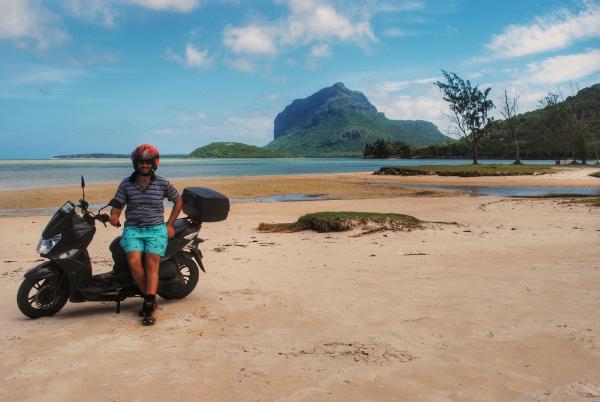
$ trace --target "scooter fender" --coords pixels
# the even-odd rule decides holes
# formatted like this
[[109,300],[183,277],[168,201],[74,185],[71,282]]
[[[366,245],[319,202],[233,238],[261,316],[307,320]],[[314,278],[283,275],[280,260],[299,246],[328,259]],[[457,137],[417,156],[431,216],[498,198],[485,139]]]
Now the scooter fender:
[[203,272],[206,273],[204,266],[202,262],[202,255],[201,251],[197,248],[191,248],[190,250],[192,254],[192,258],[198,263],[198,265]]
[[37,280],[45,279],[57,274],[57,268],[58,268],[55,264],[50,261],[46,261],[33,268],[29,269],[25,274],[24,277],[28,279]]

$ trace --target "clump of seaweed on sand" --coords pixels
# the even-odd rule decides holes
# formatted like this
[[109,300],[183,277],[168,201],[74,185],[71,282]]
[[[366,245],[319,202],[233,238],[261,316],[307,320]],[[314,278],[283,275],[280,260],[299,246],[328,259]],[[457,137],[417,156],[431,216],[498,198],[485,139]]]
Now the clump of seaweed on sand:
[[438,165],[398,166],[384,166],[372,174],[379,175],[395,175],[404,176],[427,175],[470,177],[495,176],[508,176],[537,175],[550,174],[556,172],[557,170],[545,165],[504,165],[487,164],[483,165]]
[[561,204],[573,205],[574,204],[581,204],[592,207],[600,207],[600,197],[596,196],[591,196],[593,197],[586,196],[588,197],[582,197],[572,198],[568,200],[561,202]]
[[257,229],[262,232],[296,232],[306,230],[311,230],[322,233],[325,232],[338,232],[359,229],[367,230],[360,235],[383,231],[410,231],[424,228],[424,222],[412,216],[392,213],[357,212],[353,211],[342,211],[340,212],[320,212],[303,215],[296,222],[288,223],[261,223]]

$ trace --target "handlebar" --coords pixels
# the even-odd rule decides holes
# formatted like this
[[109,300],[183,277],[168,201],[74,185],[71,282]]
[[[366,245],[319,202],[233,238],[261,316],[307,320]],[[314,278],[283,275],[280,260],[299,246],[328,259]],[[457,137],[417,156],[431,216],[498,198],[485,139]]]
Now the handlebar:
[[[106,223],[110,221],[110,218],[108,214],[104,213],[103,214],[99,214],[94,217],[97,220],[101,222],[106,226]],[[121,225],[119,221],[116,226],[116,227],[120,227]]]
[[[89,205],[85,200],[80,200],[80,204],[76,206],[81,209],[83,213],[84,219],[91,221],[96,220],[107,226],[106,223],[110,222],[110,216],[106,213],[98,213],[94,214],[94,213],[88,210]],[[121,227],[121,225],[119,221],[115,227]],[[102,207],[98,212],[99,212],[106,207]]]

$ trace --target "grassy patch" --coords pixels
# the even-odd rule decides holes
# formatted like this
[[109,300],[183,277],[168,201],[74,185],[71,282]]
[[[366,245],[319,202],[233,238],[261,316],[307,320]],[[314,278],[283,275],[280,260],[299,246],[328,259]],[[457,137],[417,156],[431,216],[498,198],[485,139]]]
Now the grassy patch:
[[280,223],[272,224],[260,223],[258,230],[264,232],[295,232],[305,230],[313,230],[319,232],[331,232],[346,231],[358,228],[366,229],[367,233],[377,231],[389,230],[396,231],[408,231],[423,228],[423,222],[416,218],[408,215],[389,213],[357,212],[350,211],[343,212],[321,212],[304,215],[295,222],[291,223]]
[[592,173],[589,176],[600,178],[600,171]]
[[553,173],[555,169],[546,165],[534,165],[513,164],[509,165],[443,165],[435,166],[431,165],[413,166],[397,166],[383,167],[374,173],[378,175],[399,175],[403,176],[422,175],[456,176],[465,177],[494,176],[540,175]]

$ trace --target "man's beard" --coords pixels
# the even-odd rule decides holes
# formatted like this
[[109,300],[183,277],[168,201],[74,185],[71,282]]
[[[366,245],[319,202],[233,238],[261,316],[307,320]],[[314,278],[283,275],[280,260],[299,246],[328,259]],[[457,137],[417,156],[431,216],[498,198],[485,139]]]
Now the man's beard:
[[139,167],[136,170],[137,174],[141,175],[142,176],[151,176],[152,174],[152,170],[150,169],[149,168],[145,174]]

